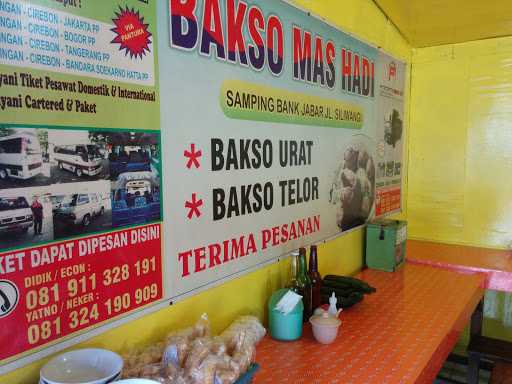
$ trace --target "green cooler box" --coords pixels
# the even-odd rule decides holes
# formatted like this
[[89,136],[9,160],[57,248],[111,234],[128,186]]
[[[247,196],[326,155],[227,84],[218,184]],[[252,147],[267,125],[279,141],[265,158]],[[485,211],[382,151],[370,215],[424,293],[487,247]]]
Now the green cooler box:
[[392,272],[402,265],[405,260],[406,243],[407,233],[407,225],[406,221],[402,221],[385,219],[381,219],[368,223],[366,235],[366,263],[369,268]]

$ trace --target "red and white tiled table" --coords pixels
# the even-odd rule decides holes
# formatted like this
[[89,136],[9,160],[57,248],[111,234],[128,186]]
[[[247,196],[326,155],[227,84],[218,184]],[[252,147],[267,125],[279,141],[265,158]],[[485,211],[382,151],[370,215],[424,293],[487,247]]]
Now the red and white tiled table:
[[[407,244],[407,259],[410,264],[425,265],[441,269],[463,273],[480,273],[485,275],[485,288],[510,293],[512,292],[512,250],[500,250],[469,246],[446,244],[425,241],[409,240]],[[512,345],[497,340],[482,336],[483,312],[483,299],[473,314],[470,331],[471,340],[468,349],[468,376],[467,380],[470,384],[478,382],[479,362],[481,357],[503,359],[509,361]],[[483,348],[485,344],[489,345],[494,344],[493,348],[485,348],[485,354]]]
[[507,292],[512,292],[512,251],[508,250],[500,250],[467,246],[446,244],[425,241],[409,240],[407,243],[407,260],[411,263],[422,265],[427,265],[443,269],[466,273],[481,273],[485,274],[486,278],[485,288],[495,290]]
[[364,301],[341,313],[342,324],[338,337],[333,344],[324,346],[314,341],[309,325],[305,326],[303,338],[294,342],[278,342],[268,336],[258,345],[257,360],[261,368],[255,379],[255,384],[270,383],[344,383],[380,383],[432,383],[446,358],[454,346],[461,332],[470,319],[473,312],[483,296],[484,276],[480,274],[469,275],[408,263],[395,274],[367,269],[358,276],[378,289],[376,293],[365,297]]

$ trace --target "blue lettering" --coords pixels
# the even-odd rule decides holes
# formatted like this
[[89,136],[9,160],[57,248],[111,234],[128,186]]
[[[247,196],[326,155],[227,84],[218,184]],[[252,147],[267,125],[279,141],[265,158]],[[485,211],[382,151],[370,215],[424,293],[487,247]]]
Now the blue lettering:
[[0,27],[7,29],[12,29],[21,31],[22,29],[22,24],[20,20],[17,20],[7,17],[0,16]]
[[92,64],[83,62],[66,59],[65,64],[66,69],[68,69],[80,72],[84,72],[93,73],[95,72],[94,67]]
[[75,47],[67,45],[64,47],[66,48],[66,52],[68,55],[78,57],[85,58],[98,61],[102,61],[104,57],[103,53],[99,51],[94,51],[84,48]]
[[12,4],[12,3],[8,1],[4,1],[0,0],[0,11],[4,12],[5,13],[9,13],[17,15],[21,15],[22,10],[21,5],[17,4]]
[[45,25],[35,24],[29,23],[28,28],[29,32],[32,34],[38,35],[43,37],[54,38],[59,38],[59,33],[57,29],[55,28],[48,27]]
[[30,38],[29,41],[30,48],[37,50],[40,50],[50,52],[60,52],[60,48],[58,43],[48,41],[39,39],[36,39]]
[[57,24],[59,23],[59,19],[57,14],[40,9],[31,7],[29,7],[28,10],[28,17],[40,21],[47,23],[53,24]]
[[0,32],[0,43],[3,44],[15,45],[19,46],[23,46],[23,40],[22,36],[14,35],[10,33],[6,32]]
[[46,66],[55,67],[60,67],[60,58],[56,57],[39,54],[35,54],[34,53],[30,54],[30,62],[34,64],[38,64]]
[[22,51],[0,48],[0,59],[5,60],[15,61],[22,62],[24,61],[24,55]]

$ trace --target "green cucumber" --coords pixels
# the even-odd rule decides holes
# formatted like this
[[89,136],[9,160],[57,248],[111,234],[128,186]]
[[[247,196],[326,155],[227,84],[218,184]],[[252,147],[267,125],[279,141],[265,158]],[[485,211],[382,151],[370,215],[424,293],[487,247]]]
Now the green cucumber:
[[365,293],[372,293],[376,292],[376,289],[365,282],[359,279],[351,277],[345,276],[328,275],[323,278],[323,283],[330,286],[338,286],[341,288],[353,287],[353,288]]
[[360,292],[357,290],[352,289],[354,288],[343,288],[328,286],[323,285],[321,288],[321,294],[329,295],[333,293],[334,291],[336,296],[348,296],[354,292]]
[[330,290],[351,291],[361,292],[365,294],[374,292],[367,288],[364,288],[360,286],[352,284],[340,283],[335,281],[325,280],[322,283],[322,287],[332,289]]

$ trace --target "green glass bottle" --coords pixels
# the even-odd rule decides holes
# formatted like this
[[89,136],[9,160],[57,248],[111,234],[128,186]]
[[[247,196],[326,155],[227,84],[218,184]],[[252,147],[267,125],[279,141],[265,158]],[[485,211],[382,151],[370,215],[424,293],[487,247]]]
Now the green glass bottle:
[[290,262],[290,274],[288,282],[285,287],[302,296],[303,296],[303,287],[301,287],[298,280],[299,266],[299,252],[295,251],[291,253]]
[[297,279],[299,283],[299,286],[303,287],[303,302],[304,306],[303,319],[304,322],[307,322],[312,315],[312,287],[311,280],[307,274],[306,261],[306,248],[299,248],[299,271]]

